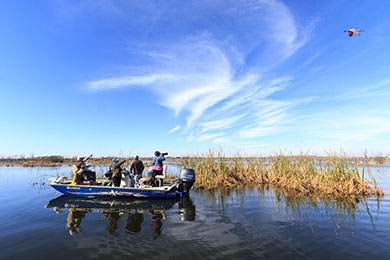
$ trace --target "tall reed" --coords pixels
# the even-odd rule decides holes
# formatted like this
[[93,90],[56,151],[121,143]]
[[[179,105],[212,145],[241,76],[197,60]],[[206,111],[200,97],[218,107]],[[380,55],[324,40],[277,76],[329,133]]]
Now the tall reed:
[[384,195],[383,191],[377,184],[374,178],[372,178],[373,182],[365,179],[360,173],[357,167],[348,165],[348,161],[343,154],[337,155],[329,154],[320,161],[316,160],[306,154],[302,153],[298,156],[293,156],[280,153],[270,157],[264,158],[246,158],[238,156],[231,158],[227,158],[224,154],[222,150],[215,151],[209,150],[207,154],[186,156],[181,159],[181,163],[184,167],[193,168],[196,173],[196,180],[195,184],[196,188],[214,189],[223,187],[230,188],[242,186],[261,185],[268,184],[277,187],[303,194],[314,195],[327,195],[337,197],[368,196],[374,195],[380,197]]

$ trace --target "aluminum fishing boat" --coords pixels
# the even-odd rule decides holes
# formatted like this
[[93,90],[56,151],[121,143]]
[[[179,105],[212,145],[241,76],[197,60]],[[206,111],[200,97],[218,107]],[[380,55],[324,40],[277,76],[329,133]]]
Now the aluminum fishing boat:
[[171,198],[180,197],[184,194],[188,194],[195,180],[195,173],[193,169],[183,169],[177,179],[172,183],[164,183],[159,187],[153,187],[147,184],[150,178],[145,178],[141,179],[142,183],[139,188],[129,187],[119,187],[109,186],[97,185],[72,185],[70,180],[63,177],[50,179],[51,181],[50,186],[62,193],[69,196],[101,197],[128,198]]

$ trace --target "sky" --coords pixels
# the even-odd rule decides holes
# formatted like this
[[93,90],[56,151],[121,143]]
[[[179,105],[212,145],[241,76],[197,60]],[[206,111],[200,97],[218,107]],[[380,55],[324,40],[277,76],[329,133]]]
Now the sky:
[[[62,155],[71,156],[93,154],[97,156],[153,156],[154,151],[168,152],[173,157],[221,149],[227,155],[263,156],[282,151],[297,153],[301,151],[319,155],[342,150],[349,155],[361,155],[366,150],[371,154],[390,154],[390,1],[254,0],[150,0],[146,1],[72,0],[53,0],[19,1],[5,0],[0,2],[0,156]],[[348,37],[345,31],[352,28],[365,30],[359,36]]]

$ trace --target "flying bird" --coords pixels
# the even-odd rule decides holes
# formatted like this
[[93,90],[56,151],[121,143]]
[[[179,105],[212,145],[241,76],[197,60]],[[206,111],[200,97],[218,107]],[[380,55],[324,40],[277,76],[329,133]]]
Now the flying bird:
[[358,35],[359,37],[360,35],[360,33],[358,33],[363,31],[365,30],[357,29],[359,30],[355,29],[350,29],[343,32],[348,32],[349,37],[352,37],[354,33]]

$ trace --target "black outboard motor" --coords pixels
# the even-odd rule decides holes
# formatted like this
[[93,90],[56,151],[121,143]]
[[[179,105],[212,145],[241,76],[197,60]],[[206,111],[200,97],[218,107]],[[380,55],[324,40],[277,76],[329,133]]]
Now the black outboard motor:
[[183,192],[184,195],[188,195],[190,190],[193,185],[195,181],[195,172],[194,170],[189,168],[186,168],[182,170],[179,176],[179,181],[180,179],[181,183],[179,190]]

